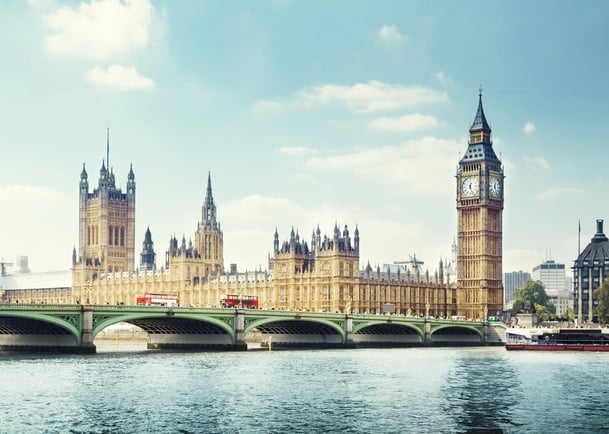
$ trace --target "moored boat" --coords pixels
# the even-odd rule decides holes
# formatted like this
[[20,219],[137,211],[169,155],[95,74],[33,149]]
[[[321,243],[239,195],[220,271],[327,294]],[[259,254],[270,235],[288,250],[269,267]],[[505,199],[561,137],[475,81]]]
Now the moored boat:
[[574,351],[597,352],[609,352],[609,334],[602,329],[570,329],[539,329],[535,330],[523,329],[510,329],[506,333],[508,341],[505,346],[506,350],[515,351]]

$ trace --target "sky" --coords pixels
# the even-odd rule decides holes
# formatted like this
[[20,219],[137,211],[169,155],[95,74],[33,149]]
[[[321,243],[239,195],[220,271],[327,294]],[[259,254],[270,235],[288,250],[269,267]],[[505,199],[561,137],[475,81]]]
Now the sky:
[[476,111],[480,87],[486,116],[493,131],[493,145],[505,168],[505,206],[503,214],[503,271],[528,271],[548,258],[570,266],[578,253],[578,238],[583,248],[596,232],[596,219],[608,219],[609,151],[609,3],[603,0],[538,2],[436,1],[295,1],[288,0],[230,1],[92,0],[86,1],[10,0],[0,2],[0,25],[5,36],[0,39],[0,258],[12,263],[18,255],[27,255],[33,272],[70,269],[72,250],[78,243],[78,185],[84,162],[92,191],[106,153],[106,135],[109,128],[110,165],[123,192],[131,164],[136,180],[136,255],[138,259],[147,226],[151,231],[160,267],[171,236],[193,239],[201,214],[209,172],[224,238],[224,267],[236,262],[240,271],[267,268],[275,231],[286,241],[292,228],[307,241],[318,224],[322,233],[331,235],[335,224],[360,230],[360,267],[418,258],[432,274],[440,260],[451,259],[451,247],[457,235],[456,172]]

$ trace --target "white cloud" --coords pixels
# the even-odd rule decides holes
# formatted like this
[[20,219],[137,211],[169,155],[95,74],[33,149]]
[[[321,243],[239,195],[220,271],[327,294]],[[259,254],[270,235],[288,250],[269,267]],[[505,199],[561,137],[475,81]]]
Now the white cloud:
[[534,164],[545,170],[552,168],[550,164],[545,158],[536,156],[537,157],[530,157],[526,155],[522,156],[526,162],[532,164]]
[[54,0],[27,0],[28,5],[33,8],[43,8],[51,6],[54,2]]
[[553,188],[545,191],[537,195],[540,199],[549,199],[562,198],[567,195],[577,195],[585,192],[584,190],[576,188],[570,187],[562,187],[560,188]]
[[360,176],[370,178],[378,182],[388,185],[394,185],[412,193],[419,194],[439,193],[444,194],[452,192],[453,186],[447,186],[446,181],[438,182],[436,175],[454,172],[457,161],[458,149],[464,145],[453,141],[430,137],[408,141],[403,144],[364,150],[351,153],[326,157],[320,156],[310,157],[304,165],[312,169],[338,171],[342,170],[354,172]]
[[[322,205],[317,208],[305,208],[290,199],[272,197],[255,194],[218,206],[224,228],[232,228],[224,233],[225,264],[236,263],[241,271],[262,268],[267,269],[267,253],[272,255],[274,231],[278,231],[280,243],[288,240],[292,227],[302,240],[310,244],[312,232],[319,224],[322,238],[326,235],[331,236],[334,224],[338,224],[342,232],[345,225],[349,227],[351,238],[357,224],[361,234],[360,268],[365,266],[369,260],[373,266],[406,258],[408,254],[415,253],[431,262],[425,264],[433,270],[437,265],[431,261],[437,254],[438,245],[427,239],[425,243],[421,243],[421,239],[425,237],[425,223],[417,221],[406,222],[370,215],[366,209],[345,208],[332,205]],[[276,216],[282,216],[279,221]]]
[[406,107],[412,107],[427,103],[443,102],[448,100],[448,94],[420,86],[413,86],[395,85],[372,80],[365,83],[360,83],[350,86],[331,84],[317,85],[300,90],[287,99],[263,100],[257,101],[253,107],[257,110],[269,110],[292,106],[312,108],[334,103],[344,104],[352,111],[358,113],[365,113],[400,109]]
[[389,43],[398,42],[402,41],[405,37],[401,34],[398,28],[394,25],[385,25],[379,29],[377,33],[378,37],[382,42]]
[[318,150],[311,148],[304,147],[300,146],[296,146],[294,147],[282,147],[278,149],[279,154],[289,156],[303,156],[317,154]]
[[76,8],[62,7],[44,17],[50,32],[44,40],[44,48],[50,53],[55,55],[91,58],[98,60],[107,60],[148,46],[151,41],[154,8],[149,0],[93,0],[89,3],[81,3]]
[[439,127],[441,124],[434,116],[424,115],[417,113],[405,115],[395,118],[384,117],[375,119],[369,122],[368,127],[374,129],[389,131],[406,132]]
[[141,90],[153,88],[155,85],[153,80],[139,74],[137,70],[134,66],[113,65],[105,69],[98,67],[91,68],[87,73],[85,77],[85,81],[96,86],[120,90]]
[[450,84],[451,84],[452,80],[448,77],[446,76],[444,72],[439,72],[435,74],[436,81],[437,80],[441,85],[446,86]]
[[534,133],[536,129],[535,125],[531,122],[530,121],[526,123],[523,130],[528,135],[530,135]]

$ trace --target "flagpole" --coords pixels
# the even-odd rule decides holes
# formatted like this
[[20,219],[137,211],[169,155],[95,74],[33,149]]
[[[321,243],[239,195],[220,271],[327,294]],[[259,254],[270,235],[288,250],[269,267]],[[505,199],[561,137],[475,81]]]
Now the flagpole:
[[581,234],[581,222],[582,221],[578,220],[578,259],[581,252],[580,244]]

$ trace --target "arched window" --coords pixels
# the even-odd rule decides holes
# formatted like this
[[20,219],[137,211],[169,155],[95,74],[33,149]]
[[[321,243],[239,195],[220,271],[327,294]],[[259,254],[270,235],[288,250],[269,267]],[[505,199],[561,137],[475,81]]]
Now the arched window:
[[120,229],[120,245],[123,246],[125,245],[125,229],[126,228],[122,227]]
[[113,226],[109,225],[108,230],[108,235],[109,233],[108,240],[109,245],[113,245]]

